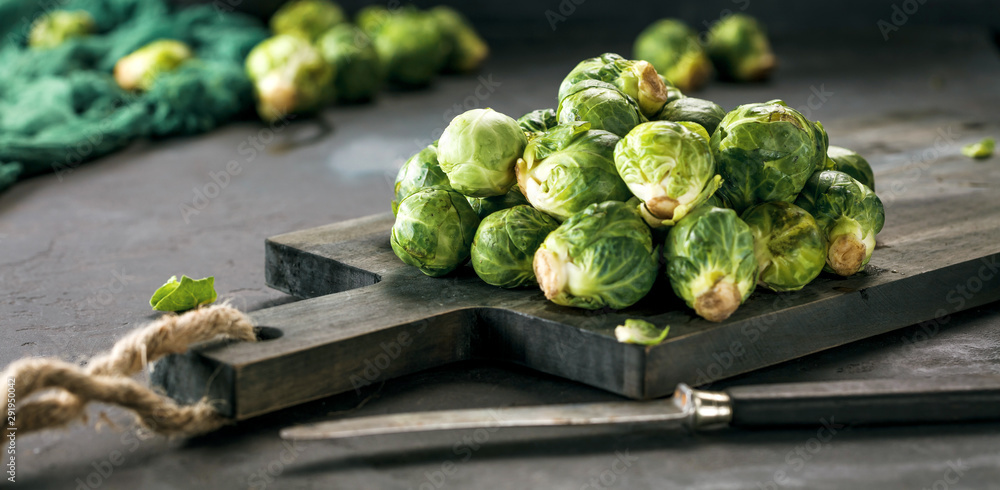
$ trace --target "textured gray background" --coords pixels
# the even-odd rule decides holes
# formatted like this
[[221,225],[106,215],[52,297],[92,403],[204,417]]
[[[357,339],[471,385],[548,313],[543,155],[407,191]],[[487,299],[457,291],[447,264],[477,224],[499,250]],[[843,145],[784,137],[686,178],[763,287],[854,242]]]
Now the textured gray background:
[[[515,116],[534,108],[553,105],[557,84],[578,59],[609,50],[628,51],[627,36],[617,41],[540,49],[537,45],[501,45],[480,75],[494,85],[491,93],[476,76],[442,79],[428,91],[386,94],[373,105],[330,109],[320,120],[296,121],[252,153],[253,138],[269,139],[265,126],[243,122],[200,137],[143,143],[62,176],[48,175],[26,181],[0,196],[0,363],[35,355],[58,355],[79,362],[104,349],[126,332],[155,317],[146,304],[151,293],[171,275],[214,276],[220,296],[247,310],[293,300],[263,285],[263,240],[268,236],[387,210],[396,167],[444,128],[456,103],[489,107]],[[76,479],[106,488],[587,488],[1000,488],[1000,424],[843,430],[826,444],[813,439],[817,430],[735,431],[695,436],[667,431],[587,428],[507,430],[486,434],[466,431],[285,446],[276,436],[280,427],[351,409],[355,415],[444,408],[608,400],[614,395],[506,365],[469,364],[440,369],[273,414],[202,438],[175,441],[136,433],[120,411],[107,411],[121,429],[74,426],[68,431],[24,436],[18,440],[18,480],[26,488],[80,488]],[[814,88],[834,93],[810,115],[825,122],[834,142],[868,154],[878,174],[933,166],[936,159],[922,161],[916,141],[931,147],[935,132],[914,133],[911,128],[954,128],[960,144],[1000,132],[1000,59],[985,29],[935,29],[907,24],[886,43],[872,24],[864,37],[823,33],[777,44],[781,67],[773,83],[747,86],[713,84],[699,95],[731,108],[740,103],[780,97],[796,108],[805,106]],[[743,376],[731,383],[940,375],[1000,371],[1000,304],[957,315],[925,341],[919,328],[905,329]],[[240,169],[205,207],[185,221],[183,211],[231,160]],[[959,162],[956,146],[935,158]],[[998,191],[998,180],[983,178],[986,191]],[[995,158],[971,165],[999,165]]]

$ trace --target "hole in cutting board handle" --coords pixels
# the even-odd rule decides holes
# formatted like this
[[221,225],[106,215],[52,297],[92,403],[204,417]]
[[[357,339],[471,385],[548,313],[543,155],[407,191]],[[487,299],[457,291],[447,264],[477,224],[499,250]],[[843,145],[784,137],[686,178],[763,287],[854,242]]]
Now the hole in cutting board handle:
[[258,342],[259,341],[264,341],[273,340],[279,338],[283,336],[283,331],[277,328],[264,326],[255,326],[254,331]]

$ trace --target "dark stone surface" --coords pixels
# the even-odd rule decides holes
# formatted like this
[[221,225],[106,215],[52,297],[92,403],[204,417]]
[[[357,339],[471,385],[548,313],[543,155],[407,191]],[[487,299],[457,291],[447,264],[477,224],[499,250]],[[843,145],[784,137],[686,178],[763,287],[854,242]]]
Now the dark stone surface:
[[[581,57],[626,47],[628,43],[547,50],[500,49],[481,74],[499,85],[476,100],[477,77],[443,79],[426,92],[385,94],[375,105],[330,109],[322,121],[297,121],[252,155],[248,138],[267,138],[264,127],[244,122],[201,137],[140,144],[58,178],[53,174],[25,181],[0,196],[0,363],[31,355],[57,355],[77,362],[105,349],[126,332],[155,317],[146,304],[152,291],[173,274],[215,275],[220,296],[247,310],[293,300],[263,285],[265,237],[387,210],[395,171],[404,159],[438,134],[463,100],[514,115],[553,104],[560,77]],[[815,438],[819,430],[733,431],[694,435],[665,431],[591,428],[470,431],[370,438],[289,446],[276,437],[281,426],[344,414],[359,415],[418,410],[618,399],[608,393],[507,365],[467,364],[441,368],[272,414],[195,440],[141,439],[120,410],[107,410],[120,429],[75,425],[66,431],[26,435],[17,440],[18,482],[26,488],[79,488],[77,480],[102,488],[562,488],[1000,488],[1000,423],[840,430],[825,443]],[[1000,136],[1000,59],[985,32],[926,31],[905,27],[888,43],[818,36],[805,42],[778,45],[782,66],[773,83],[746,86],[715,84],[699,94],[730,109],[739,103],[783,97],[794,107],[806,106],[815,88],[834,93],[810,114],[826,124],[834,143],[862,151],[880,172],[911,172],[933,176],[936,160],[957,158],[959,146],[987,135]],[[752,373],[727,382],[744,384],[782,381],[902,377],[1000,372],[1000,304],[955,315],[931,331],[912,327]],[[232,159],[239,170],[205,207],[185,220],[183,205],[195,206],[195,189],[205,189]],[[938,130],[954,132],[954,142],[931,157],[912,151],[914,140],[934,141]],[[938,192],[931,179],[898,192]],[[995,193],[999,182],[985,178],[967,183]],[[104,407],[91,407],[92,422]],[[998,165],[995,158],[971,165]]]

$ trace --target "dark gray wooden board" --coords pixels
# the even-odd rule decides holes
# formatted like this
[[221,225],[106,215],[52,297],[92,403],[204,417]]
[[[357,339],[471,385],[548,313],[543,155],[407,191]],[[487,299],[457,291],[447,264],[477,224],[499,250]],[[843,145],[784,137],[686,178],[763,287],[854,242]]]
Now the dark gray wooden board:
[[[928,321],[1000,299],[1000,194],[972,185],[949,185],[928,197],[927,186],[905,181],[905,172],[879,183],[885,189],[887,222],[867,270],[847,279],[825,274],[799,292],[778,294],[759,289],[729,320],[716,324],[699,319],[673,295],[664,276],[644,300],[625,310],[595,312],[562,307],[546,301],[539,289],[505,290],[482,283],[468,266],[446,278],[429,278],[398,260],[388,245],[392,214],[378,215],[273,237],[266,241],[266,270],[268,285],[306,300],[253,312],[252,319],[261,329],[262,342],[211,344],[165,360],[153,377],[172,397],[188,402],[208,396],[230,417],[243,419],[345,391],[358,390],[382,380],[465,359],[501,359],[639,399],[667,396],[678,382],[701,385],[920,322]],[[654,348],[617,343],[612,331],[627,318],[643,318],[658,325],[671,324],[670,338]],[[979,169],[959,163],[948,176],[959,182],[974,182]]]

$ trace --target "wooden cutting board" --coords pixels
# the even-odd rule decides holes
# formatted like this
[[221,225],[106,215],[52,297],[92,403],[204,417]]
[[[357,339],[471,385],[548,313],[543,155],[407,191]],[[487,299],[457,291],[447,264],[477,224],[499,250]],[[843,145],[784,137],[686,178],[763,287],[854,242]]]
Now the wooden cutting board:
[[[232,418],[243,419],[429,368],[467,359],[502,359],[638,399],[667,396],[679,381],[697,386],[924,321],[930,336],[954,313],[1000,299],[1000,194],[997,190],[996,166],[953,157],[944,167],[921,170],[914,180],[904,166],[879,179],[879,192],[886,204],[887,221],[867,270],[847,279],[825,274],[799,292],[779,294],[760,289],[727,321],[715,324],[700,319],[674,297],[664,276],[642,302],[625,310],[593,312],[562,307],[546,301],[539,289],[505,290],[484,284],[468,266],[447,278],[431,278],[402,263],[389,248],[392,214],[378,215],[273,237],[266,241],[267,284],[304,300],[251,313],[263,341],[255,343],[217,343],[160,361],[152,379],[178,401],[190,402],[206,396],[221,402],[221,410]],[[612,331],[628,317],[672,327],[667,341],[654,347],[620,344]]]

